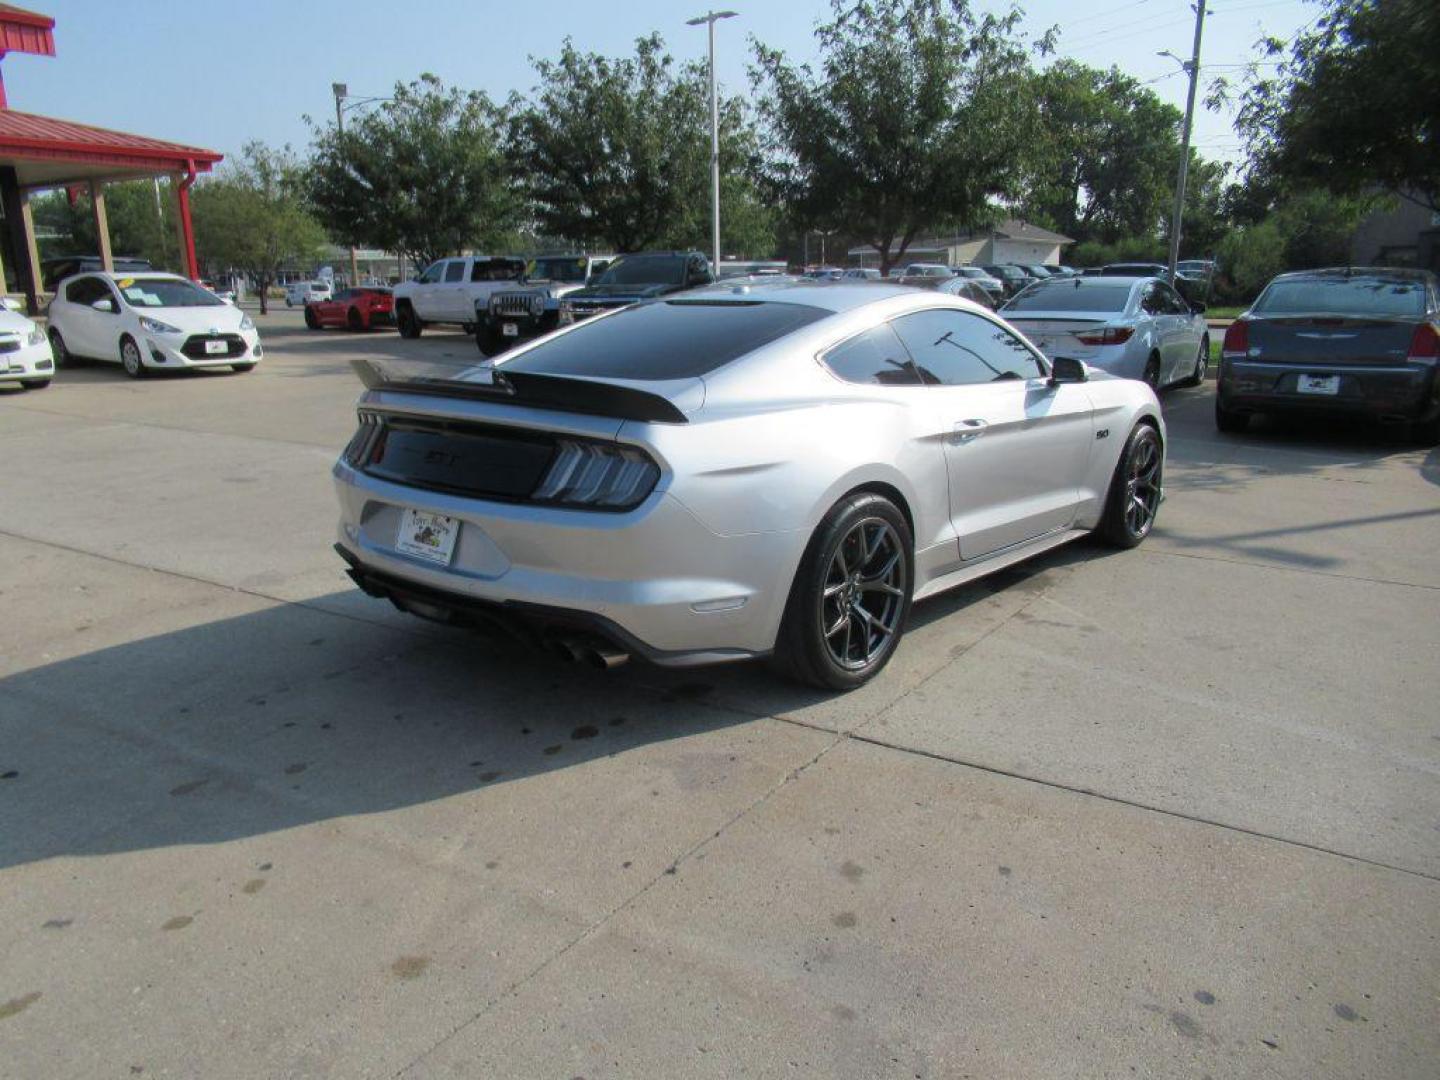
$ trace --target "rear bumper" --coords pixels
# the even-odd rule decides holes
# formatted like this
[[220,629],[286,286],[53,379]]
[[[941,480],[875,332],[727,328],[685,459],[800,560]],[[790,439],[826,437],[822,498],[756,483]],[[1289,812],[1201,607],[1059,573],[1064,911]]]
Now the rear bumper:
[[[1298,363],[1279,364],[1222,358],[1216,391],[1221,405],[1231,412],[1273,412],[1284,411],[1351,414],[1389,421],[1424,421],[1440,412],[1440,387],[1434,363],[1417,363],[1377,366],[1324,363],[1309,365]],[[1338,381],[1335,394],[1306,392],[1299,389],[1301,376],[1335,377]]]

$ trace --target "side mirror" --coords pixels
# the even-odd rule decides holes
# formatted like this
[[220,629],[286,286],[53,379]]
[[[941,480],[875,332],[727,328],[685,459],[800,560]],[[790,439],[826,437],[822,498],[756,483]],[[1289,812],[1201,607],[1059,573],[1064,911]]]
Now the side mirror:
[[1207,308],[1205,304],[1201,302],[1194,302],[1190,305],[1193,314],[1203,314],[1206,312]]
[[1083,362],[1078,359],[1070,357],[1059,356],[1052,358],[1049,383],[1052,387],[1067,383],[1080,383],[1088,381],[1088,372]]
[[115,313],[115,306],[113,300],[109,298],[101,298],[93,302],[91,306],[95,310],[106,313],[111,314]]

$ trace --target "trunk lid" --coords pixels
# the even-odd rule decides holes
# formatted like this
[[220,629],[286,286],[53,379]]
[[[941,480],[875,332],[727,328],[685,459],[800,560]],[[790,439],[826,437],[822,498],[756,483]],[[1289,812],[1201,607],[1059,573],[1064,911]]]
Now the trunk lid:
[[1368,315],[1294,315],[1290,316],[1251,316],[1248,320],[1249,358],[1264,363],[1326,364],[1379,366],[1404,364],[1417,323],[1417,319]]

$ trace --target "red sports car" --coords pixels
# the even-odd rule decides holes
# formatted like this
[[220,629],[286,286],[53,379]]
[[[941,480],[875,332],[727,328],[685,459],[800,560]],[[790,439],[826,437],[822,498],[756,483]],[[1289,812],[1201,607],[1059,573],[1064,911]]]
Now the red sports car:
[[394,326],[395,322],[392,292],[387,288],[367,286],[339,291],[332,299],[308,302],[305,306],[305,322],[310,329],[321,329],[327,326],[344,327],[352,331],[364,331],[379,326]]

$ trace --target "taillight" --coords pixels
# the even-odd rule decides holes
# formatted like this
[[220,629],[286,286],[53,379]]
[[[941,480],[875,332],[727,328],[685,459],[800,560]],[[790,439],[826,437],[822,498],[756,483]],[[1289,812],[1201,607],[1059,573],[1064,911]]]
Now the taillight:
[[578,507],[613,510],[626,510],[638,505],[650,494],[659,478],[659,467],[642,451],[632,447],[565,439],[559,441],[558,452],[544,478],[531,496],[536,501]]
[[366,462],[368,450],[375,436],[381,429],[378,414],[363,410],[358,413],[359,426],[344,450],[342,456],[343,460],[352,467],[359,468]]
[[1084,344],[1097,346],[1122,344],[1126,342],[1133,336],[1134,327],[1108,327],[1098,330],[1081,332],[1076,334],[1077,339]]
[[1433,323],[1423,322],[1418,325],[1413,333],[1408,352],[1408,359],[1412,360],[1423,359],[1435,359],[1440,358],[1440,332]]
[[1222,348],[1223,355],[1228,356],[1243,357],[1248,354],[1248,324],[1245,320],[1237,319],[1230,324],[1225,333]]

